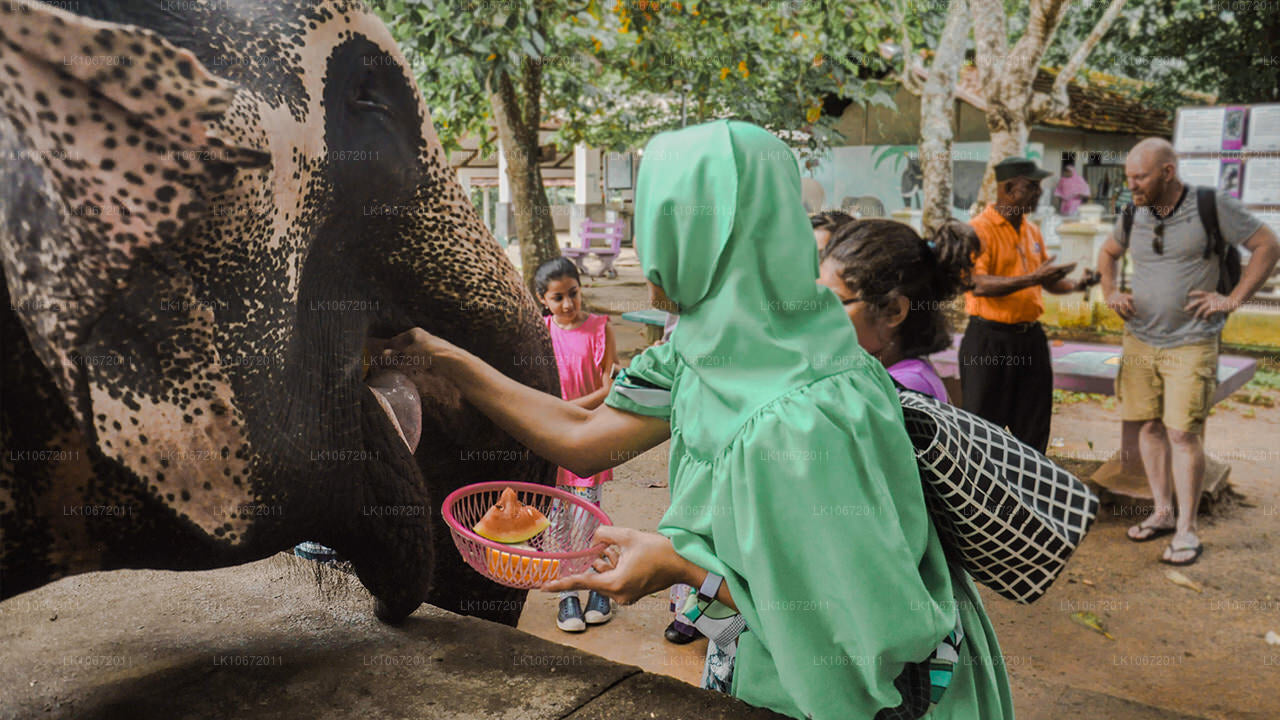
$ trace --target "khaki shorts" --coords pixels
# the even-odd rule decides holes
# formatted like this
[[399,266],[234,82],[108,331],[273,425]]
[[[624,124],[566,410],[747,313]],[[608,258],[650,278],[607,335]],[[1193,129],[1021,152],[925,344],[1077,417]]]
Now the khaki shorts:
[[1217,387],[1219,343],[1216,339],[1170,348],[1157,348],[1142,342],[1126,331],[1123,338],[1121,360],[1115,383],[1122,419],[1128,421],[1162,420],[1166,426],[1188,433],[1201,433]]

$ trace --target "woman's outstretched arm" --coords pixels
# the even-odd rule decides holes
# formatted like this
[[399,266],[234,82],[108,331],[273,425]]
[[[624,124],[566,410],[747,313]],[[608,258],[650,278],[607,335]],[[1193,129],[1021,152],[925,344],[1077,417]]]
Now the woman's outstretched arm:
[[467,351],[419,328],[415,328],[391,339],[388,352],[420,357],[427,372],[444,378],[456,385],[466,400],[506,432],[540,456],[585,478],[620,464],[657,445],[670,436],[668,420],[629,413],[604,405],[594,410],[587,410],[557,397],[526,386],[504,375]]

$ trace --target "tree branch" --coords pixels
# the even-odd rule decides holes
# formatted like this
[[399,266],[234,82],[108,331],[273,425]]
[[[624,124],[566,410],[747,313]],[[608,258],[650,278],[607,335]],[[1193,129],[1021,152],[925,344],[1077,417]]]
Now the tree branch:
[[919,150],[923,179],[923,202],[922,225],[930,235],[951,215],[953,188],[952,142],[954,137],[955,93],[959,69],[963,62],[970,21],[966,0],[951,0],[945,23],[924,88],[921,105],[921,120],[922,134]]
[[917,96],[921,96],[924,90],[924,82],[914,74],[913,69],[914,52],[907,21],[905,5],[912,0],[897,0],[894,4],[893,20],[901,27],[902,33],[903,68],[900,74],[901,86],[909,92]]
[[524,95],[523,116],[523,121],[528,130],[536,136],[541,124],[541,88],[542,82],[541,63],[526,57],[522,71],[522,82]]
[[1070,0],[1033,0],[1026,29],[1010,51],[1000,83],[1003,87],[1001,93],[1004,97],[1022,97],[1029,103],[1032,95],[1032,86],[1039,69],[1039,64],[1061,21]]
[[989,103],[996,97],[997,82],[993,81],[1000,75],[1005,63],[1008,47],[1005,12],[1001,0],[972,0],[970,4],[973,32],[975,43],[975,64],[978,70],[979,84]]
[[1089,55],[1109,29],[1122,10],[1126,0],[1112,0],[1106,11],[1083,42],[1074,52],[1067,63],[1060,71],[1049,94],[1037,93],[1031,102],[1030,117],[1032,122],[1048,117],[1063,117],[1069,109],[1068,85],[1081,68]]
[[493,95],[496,121],[507,123],[512,135],[518,138],[526,134],[518,97],[509,75],[504,69],[496,73],[497,88]]

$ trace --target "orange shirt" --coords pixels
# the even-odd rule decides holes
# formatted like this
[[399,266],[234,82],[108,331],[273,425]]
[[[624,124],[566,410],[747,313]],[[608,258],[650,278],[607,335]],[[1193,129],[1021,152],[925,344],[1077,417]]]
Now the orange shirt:
[[[970,222],[981,242],[981,249],[975,256],[974,273],[1011,277],[1029,274],[1049,259],[1040,230],[1025,216],[1018,231],[992,207],[988,206]],[[965,313],[996,322],[1012,324],[1036,321],[1044,311],[1040,285],[1035,285],[1004,296],[977,297],[971,291],[965,294]]]

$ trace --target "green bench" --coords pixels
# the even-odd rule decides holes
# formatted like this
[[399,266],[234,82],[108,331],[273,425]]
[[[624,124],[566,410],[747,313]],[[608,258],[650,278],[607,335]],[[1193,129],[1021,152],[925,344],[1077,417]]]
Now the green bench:
[[638,311],[626,312],[621,315],[623,319],[632,322],[639,323],[644,325],[646,343],[651,345],[661,339],[667,320],[669,316],[667,312],[655,309],[648,309]]

